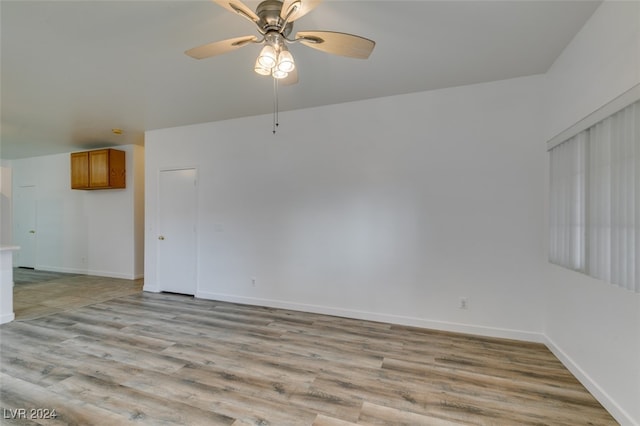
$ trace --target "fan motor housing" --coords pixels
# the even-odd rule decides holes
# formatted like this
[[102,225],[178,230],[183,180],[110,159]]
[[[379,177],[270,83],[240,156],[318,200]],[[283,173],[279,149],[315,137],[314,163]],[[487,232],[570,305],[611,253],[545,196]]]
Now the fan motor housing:
[[279,31],[285,38],[292,32],[293,22],[288,22],[282,31],[282,27],[283,21],[280,14],[283,4],[282,0],[265,0],[258,5],[256,9],[256,15],[260,18],[257,24],[263,34],[265,34],[271,31]]

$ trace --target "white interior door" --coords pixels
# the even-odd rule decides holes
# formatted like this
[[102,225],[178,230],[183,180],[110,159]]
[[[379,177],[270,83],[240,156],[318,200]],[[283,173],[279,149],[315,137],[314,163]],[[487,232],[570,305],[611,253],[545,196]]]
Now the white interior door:
[[36,241],[37,237],[36,230],[36,186],[18,186],[16,190],[14,201],[14,216],[13,214],[14,228],[13,232],[15,245],[20,246],[20,250],[15,252],[14,257],[15,260],[14,265],[20,267],[35,268],[36,262]]
[[159,290],[163,291],[195,295],[197,287],[196,278],[197,253],[196,228],[196,198],[197,192],[196,169],[182,169],[160,171],[159,190],[158,276]]

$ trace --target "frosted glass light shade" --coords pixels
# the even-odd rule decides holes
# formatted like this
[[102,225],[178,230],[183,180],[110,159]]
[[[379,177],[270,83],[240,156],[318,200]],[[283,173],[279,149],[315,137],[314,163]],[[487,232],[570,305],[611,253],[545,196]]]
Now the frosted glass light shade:
[[280,70],[276,68],[274,68],[272,74],[273,77],[277,79],[282,79],[287,77],[288,75],[288,73]]
[[258,63],[263,67],[267,69],[272,69],[276,64],[276,52],[273,46],[269,45],[265,45],[261,51],[258,59]]
[[264,67],[261,65],[259,59],[257,59],[254,66],[254,71],[259,74],[265,76],[271,75],[271,69]]
[[295,66],[294,60],[292,54],[288,50],[284,50],[280,52],[278,57],[277,68],[278,70],[283,72],[288,73],[294,70]]

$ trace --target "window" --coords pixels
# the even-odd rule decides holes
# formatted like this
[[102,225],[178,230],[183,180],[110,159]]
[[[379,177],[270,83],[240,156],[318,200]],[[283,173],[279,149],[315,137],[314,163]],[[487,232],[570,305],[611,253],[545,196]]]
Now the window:
[[640,100],[632,104],[550,149],[550,241],[549,260],[553,263],[576,270],[636,292],[640,292]]

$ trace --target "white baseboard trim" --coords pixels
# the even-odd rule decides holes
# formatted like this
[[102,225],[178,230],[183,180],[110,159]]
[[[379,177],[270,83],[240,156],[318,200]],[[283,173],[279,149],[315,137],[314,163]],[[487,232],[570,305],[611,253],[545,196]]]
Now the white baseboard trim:
[[566,353],[551,339],[545,335],[545,344],[549,349],[562,363],[604,407],[621,425],[636,426],[640,425],[634,421],[628,413],[616,403],[614,399],[612,398]]
[[34,269],[36,271],[46,271],[63,273],[80,274],[87,275],[88,271],[84,269],[73,268],[44,265],[36,265]]
[[134,280],[135,279],[135,275],[131,274],[124,274],[106,271],[87,270],[86,274],[89,275],[102,277],[115,278],[130,280]]
[[544,336],[540,333],[529,332],[517,330],[472,325],[468,324],[439,321],[420,318],[370,312],[323,306],[289,302],[275,300],[206,292],[197,292],[195,297],[204,299],[284,309],[322,314],[357,319],[373,321],[445,331],[517,340],[540,343],[544,343]]
[[11,313],[4,314],[0,316],[0,324],[3,324],[8,323],[14,320],[15,319],[15,315],[13,312]]
[[143,278],[144,274],[133,275],[135,274],[125,274],[114,272],[93,270],[74,268],[52,266],[42,265],[36,265],[35,270],[47,271],[65,273],[88,275],[95,276],[121,279],[134,280],[139,278]]
[[143,287],[143,291],[148,292],[155,293],[159,293],[160,291],[159,287],[153,286],[144,285]]

